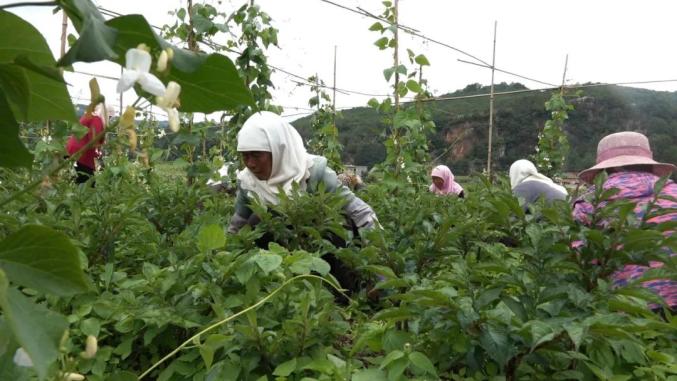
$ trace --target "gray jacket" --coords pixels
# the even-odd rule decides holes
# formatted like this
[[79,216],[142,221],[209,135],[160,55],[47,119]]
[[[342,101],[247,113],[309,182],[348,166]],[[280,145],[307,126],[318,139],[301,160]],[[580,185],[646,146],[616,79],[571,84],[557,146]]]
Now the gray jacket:
[[[324,184],[326,192],[337,192],[347,201],[343,208],[345,214],[355,225],[358,229],[367,228],[368,229],[379,226],[377,216],[371,207],[365,202],[356,196],[350,189],[339,182],[336,174],[332,169],[327,166],[327,159],[318,155],[313,159],[314,163],[310,170],[310,174],[306,184],[306,191],[310,194],[317,192],[320,183]],[[260,220],[255,216],[249,206],[249,196],[247,191],[242,189],[238,183],[238,188],[235,205],[235,212],[231,218],[228,230],[231,233],[236,233],[245,225],[256,225]]]
[[546,199],[547,204],[555,200],[566,200],[567,194],[562,192],[561,190],[557,188],[540,181],[532,181],[526,180],[512,189],[513,194],[517,197],[525,200],[524,209],[527,210],[528,206],[536,202],[540,198]]

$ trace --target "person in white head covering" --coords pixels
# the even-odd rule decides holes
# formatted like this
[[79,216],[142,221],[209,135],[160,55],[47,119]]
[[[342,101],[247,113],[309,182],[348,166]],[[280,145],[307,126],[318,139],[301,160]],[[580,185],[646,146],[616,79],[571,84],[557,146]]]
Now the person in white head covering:
[[566,200],[568,193],[566,189],[562,186],[553,182],[550,178],[538,172],[534,164],[530,160],[521,159],[514,162],[510,167],[509,174],[511,187],[514,195],[525,200],[524,208],[542,198],[549,202],[555,200]]
[[254,225],[259,221],[248,206],[250,198],[257,197],[264,203],[275,205],[279,203],[279,191],[289,193],[294,183],[298,184],[301,190],[313,193],[317,190],[319,184],[323,183],[327,192],[337,192],[347,200],[343,210],[358,230],[379,226],[376,214],[370,206],[351,192],[348,188],[339,183],[336,173],[328,167],[326,158],[307,153],[301,137],[295,129],[278,115],[270,112],[260,112],[251,116],[244,124],[238,135],[237,151],[241,153],[246,168],[238,174],[238,194],[235,206],[235,212],[231,219],[228,231],[236,234],[245,224]]

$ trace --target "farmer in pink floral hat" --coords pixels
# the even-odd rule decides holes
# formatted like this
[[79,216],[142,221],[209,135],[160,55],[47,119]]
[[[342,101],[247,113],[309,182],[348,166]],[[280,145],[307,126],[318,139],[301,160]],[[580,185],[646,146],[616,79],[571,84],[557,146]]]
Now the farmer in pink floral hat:
[[[677,184],[669,179],[661,191],[657,202],[650,211],[645,210],[654,197],[654,186],[661,177],[670,175],[677,167],[672,164],[655,162],[647,136],[636,132],[618,132],[605,137],[598,143],[596,165],[579,173],[580,179],[591,184],[598,173],[604,171],[609,175],[603,185],[604,189],[618,188],[619,192],[610,197],[609,201],[618,200],[628,200],[635,204],[634,213],[641,220],[646,213],[664,209],[677,208]],[[677,308],[677,280],[659,279],[645,282],[642,285],[660,295],[671,309]],[[650,268],[662,267],[664,263],[652,261],[649,266],[628,264],[612,275],[615,287],[623,286],[640,276]],[[587,193],[574,202],[574,218],[586,224],[591,224],[590,216],[595,212],[594,207],[589,201],[595,190],[593,185]],[[677,221],[677,212],[659,213],[646,221],[651,224],[657,224],[669,221]],[[664,234],[673,235],[674,229]],[[604,221],[600,227],[604,227]]]

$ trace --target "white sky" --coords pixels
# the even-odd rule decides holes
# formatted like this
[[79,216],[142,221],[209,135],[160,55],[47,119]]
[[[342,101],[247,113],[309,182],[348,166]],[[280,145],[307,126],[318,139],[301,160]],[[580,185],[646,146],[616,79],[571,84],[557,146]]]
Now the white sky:
[[[530,0],[511,1],[503,0],[448,1],[442,0],[400,0],[400,23],[418,30],[424,35],[466,51],[491,63],[494,20],[498,22],[496,67],[549,83],[561,84],[565,57],[569,55],[566,83],[603,82],[623,82],[677,79],[677,52],[672,43],[677,33],[675,18],[677,2],[666,0],[599,1],[581,0],[556,1]],[[317,73],[328,85],[332,85],[334,45],[338,46],[337,87],[366,93],[385,94],[390,90],[382,74],[383,69],[392,65],[391,50],[381,51],[372,43],[381,35],[367,30],[375,20],[349,12],[318,0],[255,0],[272,17],[279,32],[279,48],[268,49],[269,63],[305,78]],[[475,82],[490,84],[490,70],[458,62],[458,58],[471,60],[462,54],[402,33],[401,56],[406,57],[406,48],[426,55],[432,64],[424,73],[434,93],[439,95],[459,89]],[[185,1],[97,0],[99,6],[121,13],[141,13],[155,26],[173,22],[167,11],[185,5]],[[286,107],[284,113],[291,121],[308,108],[309,88],[297,86],[289,75],[277,72],[273,77],[275,103]],[[24,7],[11,10],[35,25],[44,35],[56,56],[60,53],[61,14],[53,15],[51,7]],[[120,67],[110,63],[76,64],[75,70],[119,77]],[[66,74],[72,97],[88,97],[87,82],[91,76],[79,74]],[[382,6],[379,0],[334,0],[351,8],[360,7],[375,14],[381,14]],[[365,106],[370,96],[337,94],[337,107]],[[532,89],[546,86],[497,72],[495,82],[520,82]],[[99,79],[104,95],[118,105],[114,81]],[[207,0],[227,14],[238,8],[245,1],[225,0],[220,3]],[[677,82],[631,86],[666,91],[677,91]],[[129,103],[136,98],[131,90],[123,96]],[[0,0],[0,4],[9,4],[9,0]]]

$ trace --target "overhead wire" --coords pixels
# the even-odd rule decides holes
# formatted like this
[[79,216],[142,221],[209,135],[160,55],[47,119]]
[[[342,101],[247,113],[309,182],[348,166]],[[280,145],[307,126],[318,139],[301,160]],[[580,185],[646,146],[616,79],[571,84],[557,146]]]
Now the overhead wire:
[[[398,27],[401,30],[412,35],[456,51],[481,63],[480,64],[460,59],[458,61],[486,68],[493,68],[490,64],[479,58],[465,51],[440,41],[433,39],[422,34],[417,29],[399,24],[394,24],[388,20],[373,14],[361,8],[355,9],[327,0],[318,0],[359,15],[376,19]],[[534,82],[552,86],[548,88],[528,89],[499,92],[494,93],[495,96],[534,92],[541,92],[560,89],[563,87],[495,67],[493,69],[500,72]],[[608,83],[603,83],[583,85],[565,85],[564,88],[576,88],[599,87],[604,86],[677,82],[677,79],[639,81]],[[271,64],[267,65],[273,69],[298,79],[304,82],[292,81],[297,84],[308,86],[316,86],[329,89],[334,89],[334,87],[311,82],[307,78]],[[456,100],[487,97],[491,96],[490,93],[450,97],[435,97],[419,100],[423,102],[432,102],[450,100]],[[376,97],[390,97],[390,94],[377,94],[340,88],[336,87],[336,91],[347,95],[352,94]],[[236,54],[242,54],[241,52],[210,40],[200,42],[215,50],[221,49]],[[111,17],[119,17],[123,14],[101,7],[96,7]],[[356,106],[354,107],[340,107],[336,110],[348,109],[368,106]],[[119,78],[101,75],[102,78],[119,80]],[[148,24],[158,30],[163,30],[159,26]],[[90,73],[75,71],[76,73],[94,75]],[[303,108],[287,106],[298,110]],[[411,99],[414,97],[406,97]]]
[[[334,88],[338,92],[344,95],[356,94],[357,95],[377,97],[390,97],[390,94],[379,94],[347,89],[314,83],[309,81],[308,78],[291,72],[280,67],[269,63],[268,66],[273,69],[303,81],[303,83],[295,82],[295,83],[307,86],[315,86],[333,90]],[[242,52],[210,40],[204,40],[198,42],[215,50],[224,50],[241,56]],[[118,17],[123,14],[100,7],[97,8],[101,11],[103,11],[110,17]],[[162,28],[151,24],[148,25],[158,30],[162,30]],[[407,98],[414,98],[412,97],[404,97]]]
[[[363,16],[372,18],[386,23],[414,36],[455,51],[475,60],[491,68],[492,65],[481,59],[461,49],[451,45],[424,35],[417,30],[413,28],[392,23],[391,21],[373,14],[359,7],[355,9],[339,4],[329,0],[318,0],[320,1]],[[552,85],[552,84],[521,75],[505,70],[494,67],[494,70],[498,71],[521,78],[543,84]]]

